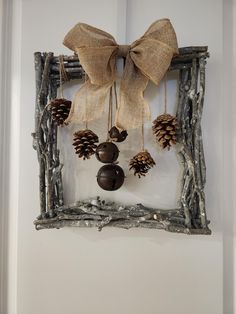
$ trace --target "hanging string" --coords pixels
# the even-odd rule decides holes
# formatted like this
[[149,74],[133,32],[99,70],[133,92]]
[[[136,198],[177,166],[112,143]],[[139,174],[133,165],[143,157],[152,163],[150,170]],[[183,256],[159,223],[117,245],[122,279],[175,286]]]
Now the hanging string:
[[115,97],[116,111],[118,108],[118,102],[117,91],[116,80],[114,83],[114,91]]
[[112,86],[110,89],[110,105],[109,103],[110,109],[110,129],[112,127],[113,121],[112,122],[113,116],[113,99]]
[[109,132],[112,126],[112,121],[113,111],[112,106],[113,108],[113,100],[112,87],[110,87],[109,100],[108,116],[108,121],[107,125],[108,127],[107,134],[109,140]]
[[144,125],[142,122],[141,131],[141,151],[144,151]]
[[[85,119],[86,117],[85,124],[85,129],[88,129],[88,125],[87,110],[87,86],[86,88],[85,103]],[[84,83],[88,80],[88,76],[86,72],[85,71],[84,79]]]
[[142,119],[141,134],[141,151],[144,151],[144,110],[142,107]]
[[65,56],[61,55],[59,57],[59,69],[60,85],[60,97],[63,98],[64,98],[63,91],[63,86],[64,82],[68,81],[69,79],[64,66],[64,57]]
[[164,113],[167,113],[167,74],[165,74],[164,81]]
[[61,54],[59,57],[59,68],[60,84],[60,97],[63,98],[64,98],[63,92],[63,88],[62,75],[62,66],[63,60]]

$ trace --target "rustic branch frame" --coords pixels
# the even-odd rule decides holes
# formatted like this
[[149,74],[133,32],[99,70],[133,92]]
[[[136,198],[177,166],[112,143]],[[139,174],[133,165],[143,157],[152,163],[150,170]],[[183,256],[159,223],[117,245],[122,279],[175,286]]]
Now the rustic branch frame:
[[[33,146],[37,153],[39,165],[40,214],[34,222],[37,230],[43,229],[69,227],[97,227],[99,231],[106,226],[118,227],[128,229],[134,227],[161,229],[172,232],[191,234],[211,234],[206,214],[204,189],[206,181],[206,170],[202,137],[201,122],[203,108],[205,88],[205,72],[206,60],[209,56],[208,49],[204,47],[185,47],[179,49],[179,55],[173,58],[168,71],[179,70],[179,96],[177,112],[177,119],[180,126],[177,149],[184,167],[181,192],[179,203],[179,208],[169,210],[146,208],[141,204],[127,206],[104,201],[99,198],[79,201],[74,204],[68,205],[64,204],[62,174],[62,165],[60,161],[60,153],[57,146],[57,126],[53,121],[47,109],[48,101],[56,97],[58,87],[60,83],[59,66],[59,59],[52,52],[46,53],[35,52],[36,90],[35,123],[35,130],[33,134]],[[70,80],[83,78],[84,72],[77,56],[64,56],[64,66]]]

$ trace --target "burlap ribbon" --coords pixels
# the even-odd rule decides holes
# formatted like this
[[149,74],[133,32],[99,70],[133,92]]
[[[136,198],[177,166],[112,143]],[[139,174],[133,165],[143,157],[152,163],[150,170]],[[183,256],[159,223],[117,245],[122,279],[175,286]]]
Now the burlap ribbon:
[[134,42],[130,45],[118,45],[113,37],[109,34],[99,29],[83,23],[79,23],[72,28],[65,37],[63,42],[65,46],[77,53],[81,64],[88,76],[88,79],[75,94],[73,101],[72,106],[67,122],[74,122],[89,121],[100,117],[103,113],[105,100],[110,89],[117,77],[116,68],[116,58],[120,56],[126,57],[126,59],[123,76],[120,83],[120,90],[119,105],[116,117],[116,126],[122,129],[129,129],[139,127],[141,124],[150,119],[150,111],[149,106],[145,100],[143,94],[149,79],[157,85],[158,85],[169,67],[173,55],[178,53],[178,48],[176,35],[171,23],[168,19],[162,19],[153,23],[142,37]]

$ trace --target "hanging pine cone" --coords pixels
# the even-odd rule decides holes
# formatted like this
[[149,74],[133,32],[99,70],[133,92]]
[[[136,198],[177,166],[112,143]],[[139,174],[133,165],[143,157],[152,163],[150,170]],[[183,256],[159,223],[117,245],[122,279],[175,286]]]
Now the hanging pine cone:
[[71,108],[71,101],[63,98],[56,98],[50,102],[49,107],[50,113],[51,111],[52,118],[56,123],[58,126],[62,126],[66,123],[64,123],[68,116]]
[[146,150],[140,152],[131,159],[129,165],[130,166],[129,170],[134,170],[134,175],[136,175],[137,174],[140,179],[141,176],[145,176],[150,169],[151,168],[155,165],[155,162],[148,151]]
[[74,141],[73,145],[77,154],[79,158],[83,158],[83,160],[88,159],[95,153],[97,146],[96,142],[97,143],[99,142],[98,137],[94,132],[88,129],[84,129],[86,130],[81,130],[74,133],[74,137],[73,141]]
[[176,144],[177,137],[176,134],[178,126],[177,122],[176,117],[166,113],[164,113],[156,118],[153,122],[153,128],[152,126],[153,133],[156,137],[157,141],[161,147],[163,149],[167,148],[169,150],[171,146],[172,145]]

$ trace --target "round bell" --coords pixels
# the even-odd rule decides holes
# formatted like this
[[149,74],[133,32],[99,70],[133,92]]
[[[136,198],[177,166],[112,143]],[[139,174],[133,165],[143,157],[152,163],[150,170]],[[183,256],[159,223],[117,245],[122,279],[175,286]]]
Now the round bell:
[[124,173],[123,169],[119,166],[114,164],[109,164],[111,165],[105,165],[100,168],[97,174],[97,182],[99,186],[103,189],[107,191],[114,191],[118,189],[123,185],[125,176]]
[[112,163],[116,161],[119,155],[119,151],[117,146],[114,143],[110,142],[105,142],[100,144],[99,144],[96,150],[96,157],[100,162],[105,163]]

